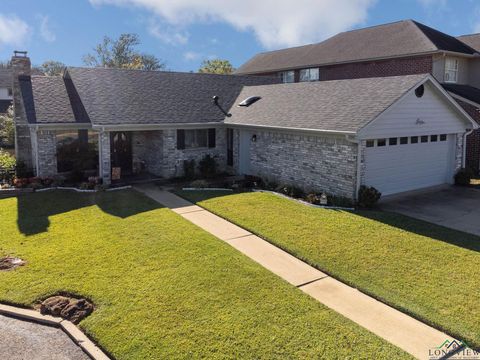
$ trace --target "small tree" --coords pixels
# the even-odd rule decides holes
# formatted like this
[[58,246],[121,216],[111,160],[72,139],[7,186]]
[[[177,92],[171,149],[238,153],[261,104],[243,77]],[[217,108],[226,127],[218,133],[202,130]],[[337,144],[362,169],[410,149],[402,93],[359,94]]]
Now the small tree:
[[61,75],[66,66],[66,65],[61,62],[52,60],[47,60],[49,61],[45,61],[41,66],[40,69],[45,75],[50,76],[54,76]]
[[85,55],[83,61],[86,66],[95,67],[120,68],[128,69],[151,70],[161,70],[165,68],[165,64],[153,55],[140,53],[136,48],[141,43],[138,35],[126,33],[120,35],[118,39],[113,39],[107,36],[104,37],[103,41],[94,48],[94,53]]
[[204,60],[198,72],[201,73],[224,74],[231,74],[235,70],[231,64],[228,60],[218,59],[214,59],[210,60]]
[[13,108],[14,107],[10,106],[5,114],[0,114],[0,146],[5,146],[14,147],[14,142],[15,132]]

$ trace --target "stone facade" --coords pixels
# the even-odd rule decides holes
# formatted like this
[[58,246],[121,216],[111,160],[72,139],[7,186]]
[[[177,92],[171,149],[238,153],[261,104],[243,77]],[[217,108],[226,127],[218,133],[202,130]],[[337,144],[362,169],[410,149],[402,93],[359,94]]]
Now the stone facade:
[[13,92],[13,103],[15,127],[15,149],[17,162],[21,162],[25,164],[27,170],[34,171],[34,166],[32,154],[32,144],[31,135],[20,89],[19,77],[27,77],[31,76],[31,66],[30,59],[25,56],[13,56],[11,60],[13,75],[13,84],[12,88]]
[[208,154],[215,158],[217,162],[219,172],[226,171],[226,129],[222,128],[216,128],[216,144],[215,148],[186,149],[182,150],[177,150],[177,140],[176,138],[177,130],[175,129],[164,130],[163,145],[163,163],[162,176],[166,178],[172,178],[182,176],[184,175],[184,167],[183,169],[184,160],[195,160],[197,165],[202,158]]
[[49,177],[53,176],[57,174],[56,142],[56,136],[55,131],[49,130],[40,130],[36,132],[35,141],[37,148],[36,154],[38,157],[36,160],[38,168],[37,172],[37,176],[42,177]]
[[[349,142],[343,137],[329,137],[271,131],[252,131],[256,136],[256,142],[250,142],[250,164],[251,174],[282,184],[288,184],[300,187],[307,191],[323,191],[329,194],[353,199],[355,194],[357,157],[357,144]],[[239,147],[238,135],[237,133],[235,147]],[[238,159],[235,164],[238,170]]]
[[99,162],[100,170],[100,176],[105,184],[111,184],[111,167],[110,144],[110,132],[103,132],[103,131],[99,133],[99,152],[100,164]]
[[133,167],[135,169],[141,168],[143,170],[151,174],[158,176],[162,176],[163,168],[163,131],[142,131],[140,132],[133,132],[132,137],[132,145]]

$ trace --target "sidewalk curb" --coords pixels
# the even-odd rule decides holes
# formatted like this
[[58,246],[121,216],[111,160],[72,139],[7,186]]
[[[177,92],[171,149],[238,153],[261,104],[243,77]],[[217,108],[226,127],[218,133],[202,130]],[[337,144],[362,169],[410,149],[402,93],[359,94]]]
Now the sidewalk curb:
[[36,311],[12,306],[8,305],[0,304],[0,315],[3,315],[29,321],[59,328],[64,332],[89,356],[94,360],[110,360],[110,358],[96,345],[77,327],[70,321],[60,318],[47,315],[43,315]]

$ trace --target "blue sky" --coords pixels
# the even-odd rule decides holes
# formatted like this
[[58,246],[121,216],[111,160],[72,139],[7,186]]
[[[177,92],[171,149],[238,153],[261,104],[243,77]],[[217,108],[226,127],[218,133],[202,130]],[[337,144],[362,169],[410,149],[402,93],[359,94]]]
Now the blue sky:
[[166,63],[169,69],[177,71],[196,71],[203,59],[218,57],[228,59],[237,67],[258,52],[320,41],[340,31],[411,18],[453,35],[480,32],[480,0],[265,0],[53,0],[2,0],[0,7],[0,60],[7,60],[15,49],[27,50],[34,64],[39,64],[50,59],[61,61],[68,65],[81,66],[83,57],[106,35],[113,37],[126,32],[139,34],[142,40],[141,51],[155,55]]

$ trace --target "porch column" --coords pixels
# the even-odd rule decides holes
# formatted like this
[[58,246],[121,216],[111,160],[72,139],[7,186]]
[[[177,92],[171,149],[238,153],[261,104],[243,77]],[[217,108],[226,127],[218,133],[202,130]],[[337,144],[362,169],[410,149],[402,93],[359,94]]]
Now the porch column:
[[104,131],[99,132],[99,176],[103,179],[103,183],[107,185],[111,183],[111,165],[110,142],[110,132]]

